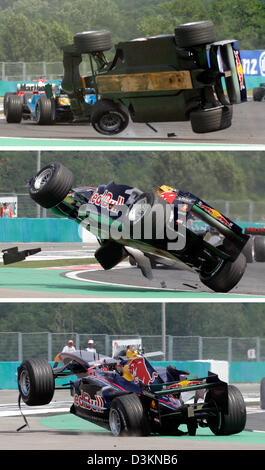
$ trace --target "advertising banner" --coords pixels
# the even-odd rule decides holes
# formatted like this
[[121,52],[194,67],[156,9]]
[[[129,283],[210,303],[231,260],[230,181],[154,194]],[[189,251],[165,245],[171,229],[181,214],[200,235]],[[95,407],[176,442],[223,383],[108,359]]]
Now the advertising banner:
[[249,76],[264,77],[264,82],[265,80],[265,50],[242,50],[244,51],[240,51],[241,59],[243,67],[244,75]]

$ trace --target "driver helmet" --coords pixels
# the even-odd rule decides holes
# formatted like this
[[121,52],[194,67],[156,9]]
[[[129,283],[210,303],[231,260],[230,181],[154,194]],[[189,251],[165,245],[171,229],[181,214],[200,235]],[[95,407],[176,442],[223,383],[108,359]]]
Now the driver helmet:
[[173,191],[173,187],[171,187],[166,185],[162,185],[158,187],[156,191],[157,194],[161,194],[168,191]]

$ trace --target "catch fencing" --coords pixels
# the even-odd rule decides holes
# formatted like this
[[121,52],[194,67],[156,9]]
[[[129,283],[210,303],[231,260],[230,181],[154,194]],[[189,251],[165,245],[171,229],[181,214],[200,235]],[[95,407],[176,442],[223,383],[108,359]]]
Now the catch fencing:
[[[49,80],[57,80],[62,78],[64,73],[63,66],[63,61],[59,62],[0,62],[0,81],[24,81],[37,80],[41,78]],[[80,65],[80,75],[86,75],[90,73],[90,63],[85,57]]]
[[41,332],[28,333],[16,332],[0,332],[0,362],[11,361],[21,361],[27,358],[45,358],[50,361],[53,361],[56,355],[61,352],[68,339],[73,339],[76,349],[82,349],[86,348],[89,339],[93,339],[97,352],[101,354],[112,355],[112,342],[121,339],[141,339],[141,343],[145,353],[152,352],[158,352],[160,353],[152,358],[155,360],[180,361],[197,361],[210,360],[234,362],[239,361],[247,361],[258,362],[265,361],[265,338],[255,337],[243,337],[239,338],[227,337],[176,336],[166,335],[166,347],[165,356],[161,354],[163,346],[163,339],[161,335],[139,335],[137,334],[129,335],[88,334],[72,332],[59,333]]

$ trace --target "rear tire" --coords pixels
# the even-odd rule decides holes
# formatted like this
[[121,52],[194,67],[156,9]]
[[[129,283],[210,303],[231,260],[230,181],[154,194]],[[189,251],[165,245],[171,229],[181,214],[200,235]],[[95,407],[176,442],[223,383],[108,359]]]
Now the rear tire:
[[254,237],[250,237],[243,250],[244,251],[242,251],[246,258],[247,263],[253,263],[255,260],[255,250],[254,241]]
[[18,387],[23,400],[27,405],[32,406],[44,405],[50,403],[53,397],[55,387],[54,382],[54,377],[51,366],[47,360],[41,359],[30,359],[22,362],[18,369]]
[[111,35],[109,31],[105,30],[101,30],[97,31],[92,31],[76,33],[74,36],[74,44],[79,52],[82,54],[83,53],[101,52],[109,50],[112,46]]
[[149,434],[142,404],[138,396],[134,394],[129,394],[127,395],[121,396],[114,399],[111,404],[109,415],[109,426],[112,433],[116,436],[143,436]]
[[255,258],[257,262],[265,262],[265,237],[263,236],[255,236],[254,241]]
[[127,228],[129,228],[130,234],[133,238],[158,239],[163,239],[165,236],[165,229],[171,217],[172,206],[169,204],[157,194],[145,192],[139,195],[131,206],[129,207],[125,223]]
[[237,260],[233,261],[226,260],[222,262],[219,268],[216,272],[207,274],[208,273],[200,273],[200,279],[203,283],[205,285],[215,292],[227,292],[237,285],[244,273],[246,268],[246,258],[241,252],[236,259]]
[[[238,388],[232,385],[228,385],[228,414],[226,415],[220,410],[217,417],[208,419],[208,425],[212,432],[216,435],[228,435],[235,434],[239,433],[244,430],[246,422],[246,408],[243,396],[242,395]],[[207,394],[205,400],[207,402]]]
[[72,172],[61,164],[56,162],[52,162],[40,170],[34,178],[30,181],[29,192],[31,198],[42,207],[49,208],[56,206],[66,197],[72,187],[74,178]]
[[265,378],[262,378],[260,385],[260,407],[261,409],[265,409]]
[[193,132],[198,133],[204,133],[217,131],[225,129],[230,127],[232,123],[232,106],[221,106],[207,109],[195,110],[190,113],[190,119]]
[[121,103],[117,103],[110,100],[103,99],[94,104],[92,108],[91,121],[92,125],[97,132],[104,135],[116,135],[125,130],[129,123],[129,114],[127,108]]
[[23,108],[23,104],[22,97],[18,95],[10,95],[7,100],[6,107],[6,121],[9,123],[20,123],[22,119]]
[[212,43],[216,41],[216,37],[214,25],[211,21],[199,21],[201,22],[196,22],[178,25],[175,29],[175,37],[177,46],[185,48],[207,44]]
[[253,89],[253,100],[256,101],[265,101],[265,88],[261,87],[257,87]]

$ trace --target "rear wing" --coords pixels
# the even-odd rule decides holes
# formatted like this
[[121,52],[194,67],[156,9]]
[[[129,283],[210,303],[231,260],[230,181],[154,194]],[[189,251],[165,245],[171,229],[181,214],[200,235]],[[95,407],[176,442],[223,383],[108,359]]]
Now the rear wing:
[[[230,104],[238,104],[247,101],[247,90],[244,76],[243,67],[237,41],[235,40],[223,40],[225,41],[216,42],[211,44],[209,54],[211,66],[223,74],[223,75]],[[216,90],[218,97],[223,104],[227,104],[227,100],[224,94],[220,77],[217,83]]]
[[211,388],[218,387],[227,388],[227,384],[219,379],[218,375],[209,373],[211,374],[208,377],[200,378],[193,380],[186,380],[178,382],[168,382],[160,384],[150,384],[149,387],[151,392],[157,396],[164,395],[169,395],[173,393],[178,393],[203,389],[207,390]]

